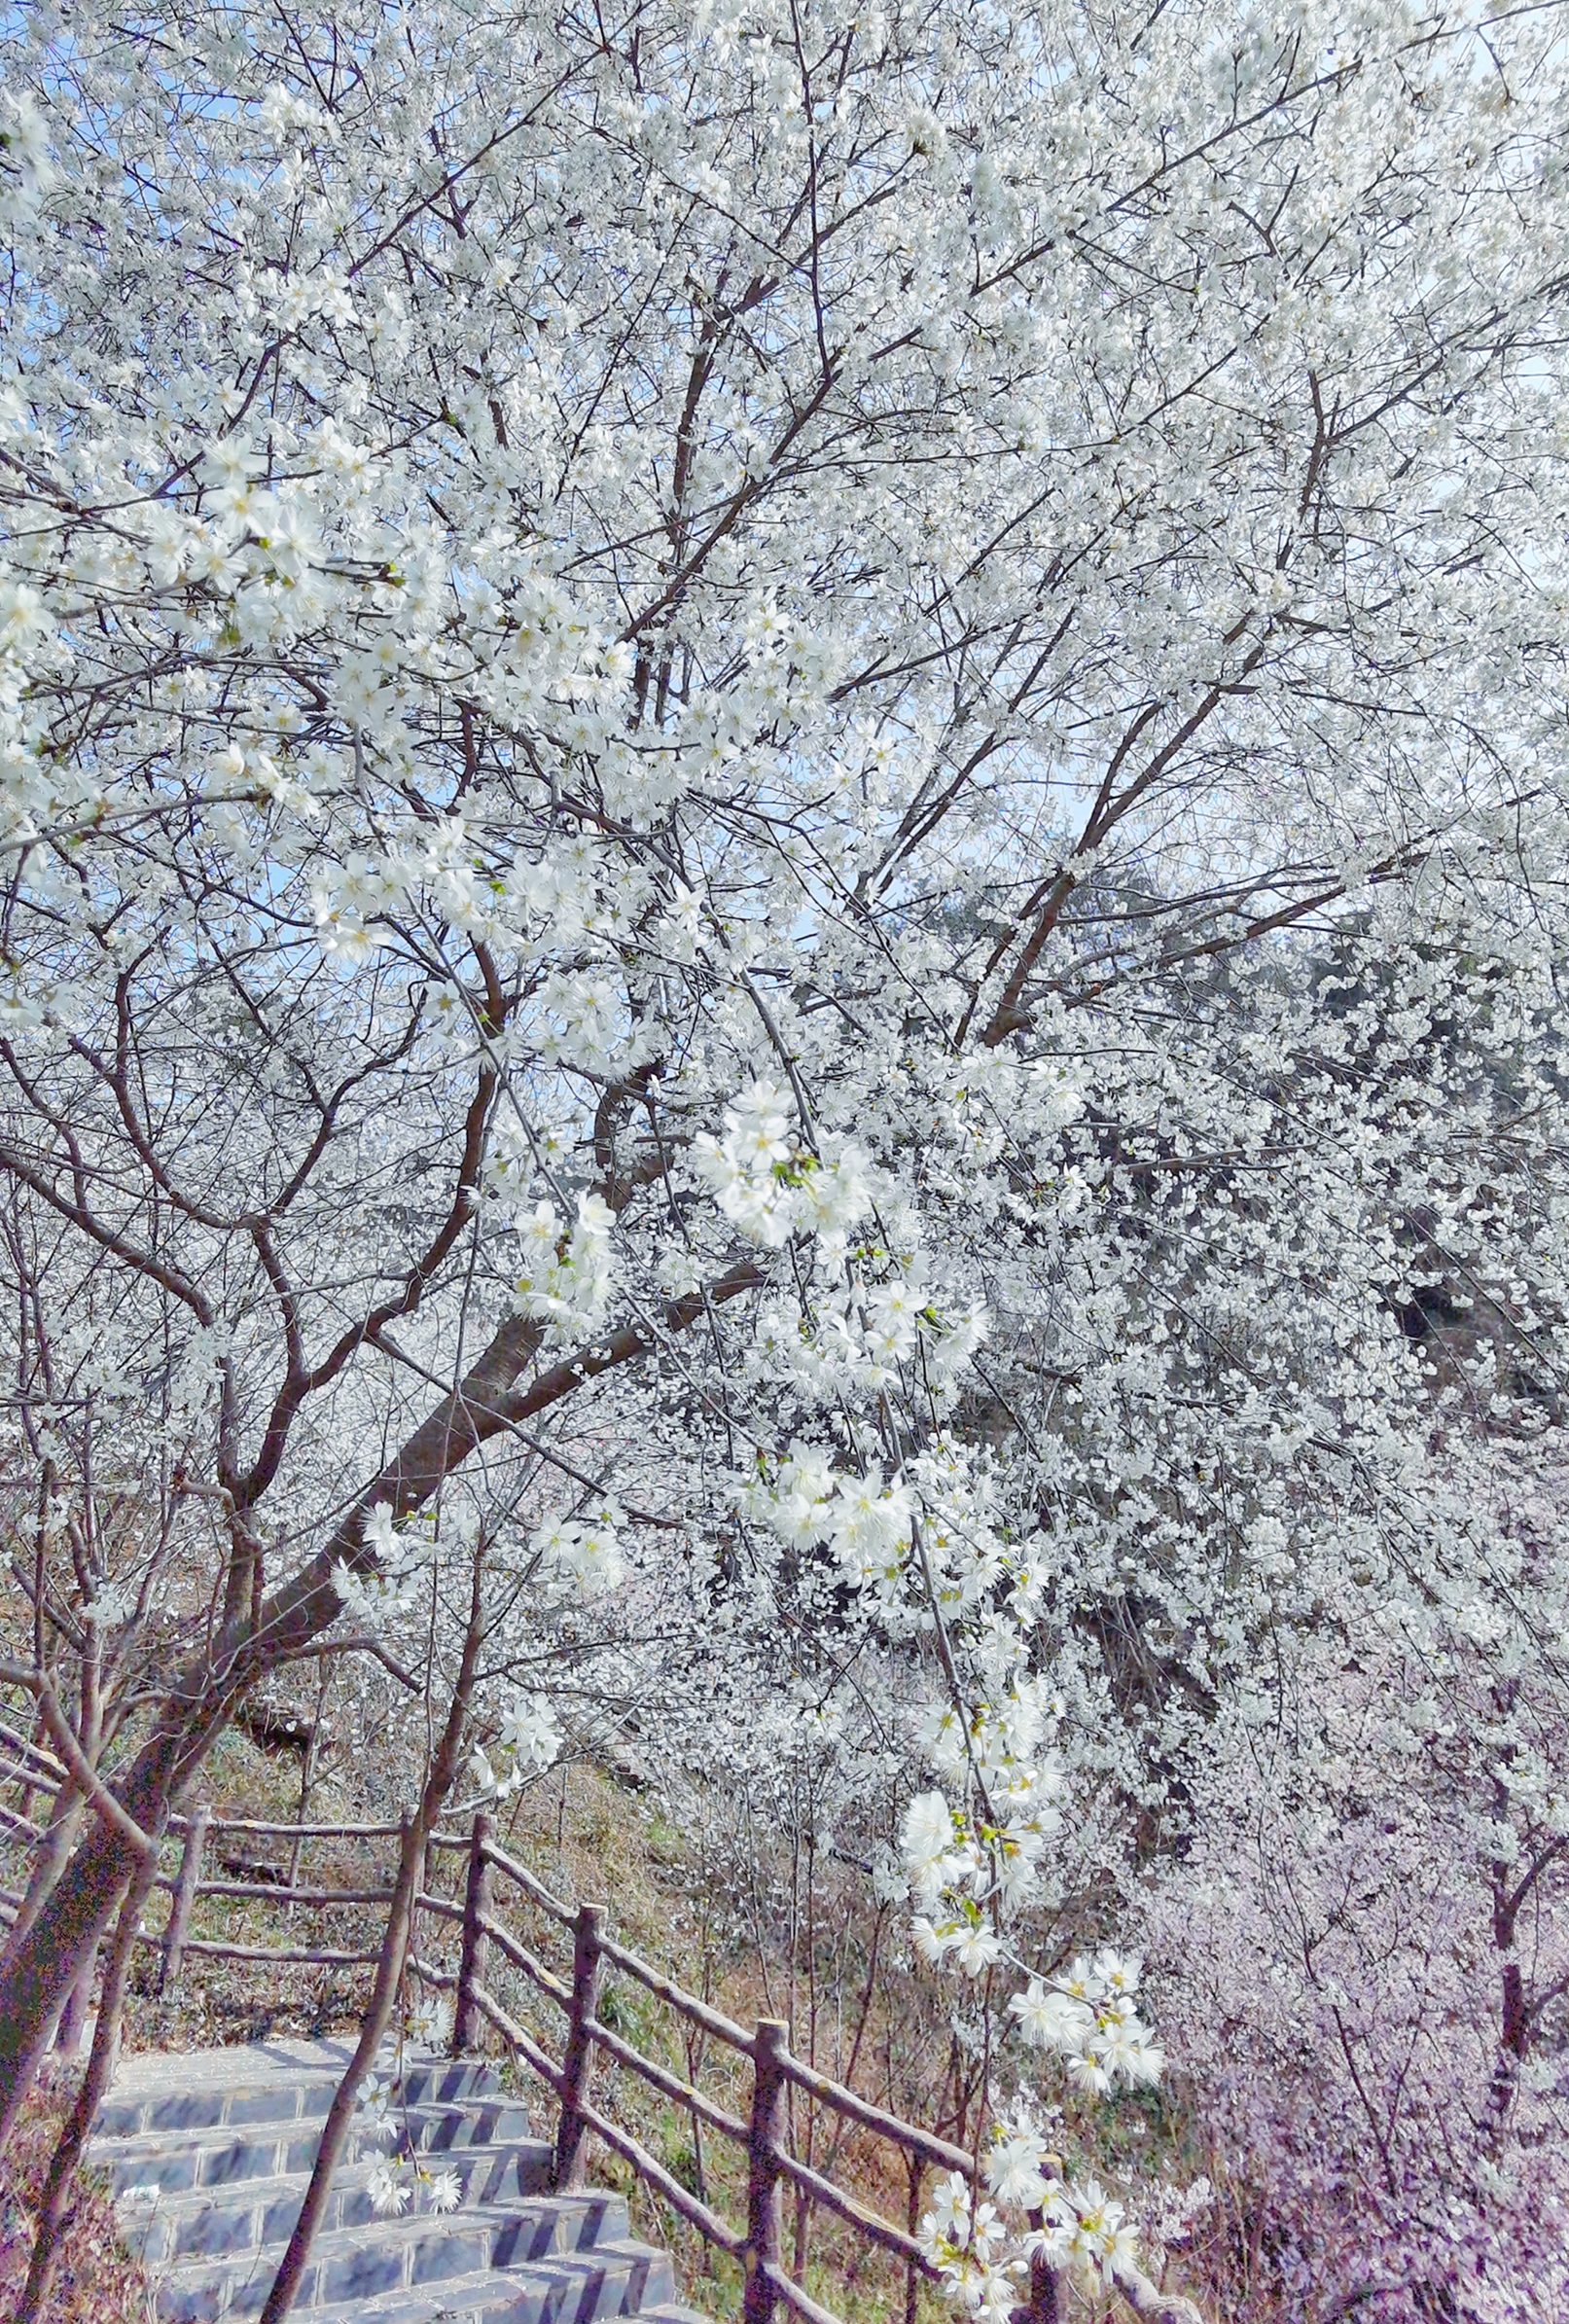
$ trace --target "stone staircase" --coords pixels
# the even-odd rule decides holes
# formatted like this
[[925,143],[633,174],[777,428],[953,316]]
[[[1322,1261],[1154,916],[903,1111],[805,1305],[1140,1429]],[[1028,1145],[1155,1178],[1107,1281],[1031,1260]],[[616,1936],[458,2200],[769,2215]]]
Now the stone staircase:
[[[390,2114],[392,2135],[356,2122],[293,2311],[312,2324],[586,2324],[605,2317],[639,2317],[647,2324],[703,2324],[694,2311],[675,2305],[668,2255],[630,2237],[624,2201],[604,2192],[548,2193],[551,2148],[530,2134],[526,2109],[498,2091],[494,2069],[481,2062],[406,2053]],[[253,2316],[260,2310],[301,2206],[326,2110],[350,2053],[346,2043],[281,2040],[233,2049],[125,2057],[96,2122],[88,2163],[108,2176],[127,2243],[143,2260],[156,2286],[159,2313],[173,2324]],[[420,2185],[404,2216],[376,2215],[369,2185],[378,2158],[414,2153],[430,2171],[457,2176],[456,2207],[433,2211]]]

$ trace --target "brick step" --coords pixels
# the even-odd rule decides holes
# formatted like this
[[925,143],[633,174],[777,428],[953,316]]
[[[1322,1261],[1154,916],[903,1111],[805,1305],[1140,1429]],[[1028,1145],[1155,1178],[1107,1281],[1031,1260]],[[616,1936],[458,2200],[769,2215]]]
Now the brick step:
[[[463,2281],[472,2313],[473,2278],[488,2276],[497,2292],[512,2298],[480,2312],[519,2324],[586,2324],[592,2318],[638,2315],[645,2291],[654,2303],[669,2300],[674,2289],[668,2255],[625,2236],[586,2237],[581,2247],[557,2247],[550,2237],[551,2223],[532,2219],[533,2203],[520,2208],[479,2206],[442,2218],[424,2216],[323,2233],[317,2236],[296,2299],[296,2312],[341,2316],[346,2324],[370,2324],[378,2305],[397,2312],[399,2300],[423,2303],[433,2318],[453,2296],[448,2287]],[[282,2241],[221,2259],[187,2261],[163,2272],[159,2289],[159,2313],[172,2324],[207,2324],[210,2319],[255,2315],[261,2308],[284,2250]],[[594,2202],[615,2203],[615,2198],[588,2199],[587,2211]]]
[[[127,2194],[121,2202],[122,2227],[131,2248],[148,2264],[190,2257],[228,2255],[288,2239],[300,2213],[309,2177],[301,2171],[281,2176],[245,2178],[145,2199]],[[610,2196],[548,2196],[541,2190],[550,2151],[528,2140],[517,2144],[466,2148],[434,2159],[441,2170],[453,2172],[460,2184],[460,2206],[516,2204],[552,2228],[552,2246],[574,2247],[601,2224],[611,2233],[609,2206],[616,2206],[624,2225],[624,2205]],[[378,2151],[362,2149],[358,2160],[340,2165],[334,2175],[319,2231],[374,2227],[383,2215],[374,2210],[369,2192]],[[412,2199],[412,2212],[425,2216],[417,2193]]]
[[[98,2135],[120,2137],[152,2132],[323,2119],[350,2056],[349,2045],[330,2043],[254,2045],[259,2056],[236,2051],[141,2055],[126,2061],[109,2097],[101,2105],[95,2126]],[[498,2094],[494,2068],[481,2060],[414,2056],[406,2058],[400,2086],[409,2104],[450,2103]],[[384,2057],[377,2070],[388,2076],[394,2069],[393,2060]]]
[[[588,2311],[581,2307],[581,2287],[554,2270],[493,2270],[478,2275],[459,2275],[433,2292],[396,2292],[382,2301],[355,2301],[311,2310],[311,2324],[560,2324],[568,2317],[614,2317],[618,2314],[634,2314],[638,2324],[714,2324],[714,2318],[668,2301],[631,2310],[596,2306]],[[561,2304],[579,2295],[579,2308]]]
[[602,2270],[597,2278],[576,2259],[519,2270],[491,2270],[446,2281],[425,2292],[398,2292],[389,2298],[325,2306],[310,2311],[311,2324],[586,2324],[587,2318],[635,2316],[640,2324],[712,2324],[712,2320],[668,2300],[633,2307],[614,2305],[631,2290],[646,2297],[660,2286],[657,2270],[647,2270],[640,2284],[623,2285],[614,2270]]
[[[304,2121],[233,2126],[224,2124],[178,2131],[144,2131],[128,2136],[95,2137],[92,2149],[92,2165],[107,2174],[113,2194],[128,2197],[155,2186],[166,2196],[256,2178],[275,2178],[310,2170],[321,2135],[322,2118],[314,2115]],[[536,2147],[541,2174],[549,2165],[550,2146],[530,2139],[530,2117],[522,2103],[502,2098],[483,2098],[465,2105],[395,2105],[388,2125],[392,2135],[373,2125],[355,2122],[345,2146],[345,2163],[378,2153],[418,2153],[435,2159],[492,2144]]]
[[[630,2237],[624,2200],[606,2192],[548,2193],[553,2150],[531,2133],[527,2107],[502,2093],[490,2065],[408,2052],[383,2056],[377,2074],[397,2087],[384,2127],[361,2113],[351,2129],[295,2306],[309,2324],[598,2324],[599,2318],[640,2317],[643,2324],[703,2324],[676,2302],[668,2255]],[[100,2112],[88,2161],[110,2177],[125,2238],[150,2270],[158,2314],[169,2324],[205,2324],[256,2315],[265,2301],[303,2199],[325,2115],[352,2052],[349,2043],[277,2040],[241,2049],[129,2057]],[[429,2171],[456,2174],[458,2206],[437,2215],[420,2188],[406,2218],[374,2213],[369,2185],[378,2160],[413,2153]]]

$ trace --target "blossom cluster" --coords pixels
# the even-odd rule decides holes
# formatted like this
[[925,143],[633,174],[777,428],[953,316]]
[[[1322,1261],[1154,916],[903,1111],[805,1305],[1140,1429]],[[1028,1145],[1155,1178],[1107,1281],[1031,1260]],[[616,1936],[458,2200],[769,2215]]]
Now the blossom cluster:
[[906,1566],[916,1503],[909,1486],[897,1478],[886,1481],[875,1464],[861,1477],[837,1473],[829,1452],[797,1441],[774,1462],[760,1457],[757,1480],[737,1487],[736,1500],[746,1515],[796,1547],[826,1544],[841,1567],[859,1583],[898,1577]]
[[567,1345],[591,1336],[601,1323],[612,1296],[611,1235],[615,1218],[601,1197],[588,1192],[577,1197],[575,1219],[565,1229],[553,1201],[541,1199],[517,1225],[524,1250],[516,1292],[519,1311],[546,1325],[549,1342]]
[[346,1613],[373,1630],[416,1607],[422,1579],[436,1563],[439,1553],[435,1538],[425,1531],[399,1531],[390,1503],[376,1502],[361,1528],[364,1548],[374,1563],[351,1566],[345,1558],[337,1559],[332,1569],[332,1584]]
[[375,2154],[366,2183],[367,2198],[375,2216],[399,2217],[417,2199],[428,2212],[439,2215],[457,2209],[463,2199],[463,2178],[456,2169],[431,2170],[400,2117],[401,2082],[396,2075],[385,2076],[373,2070],[366,2075],[357,2093],[357,2125],[366,2138],[385,2144],[388,2150]]
[[[937,2186],[931,2207],[920,2219],[918,2236],[926,2256],[940,2269],[945,2288],[956,2305],[989,2324],[1008,2324],[1022,2300],[1020,2283],[1037,2260],[1055,2270],[1077,2268],[1112,2283],[1134,2260],[1134,2237],[1123,2206],[1090,2177],[1071,2187],[1061,2176],[1061,2163],[1039,2135],[1017,2125],[998,2126],[982,2160],[986,2183],[995,2201],[977,2200],[968,2180],[953,2171]],[[1020,2212],[1038,2222],[1024,2230],[1017,2222]]]
[[693,1145],[696,1170],[715,1195],[719,1209],[750,1241],[777,1250],[796,1233],[815,1234],[830,1252],[843,1249],[850,1228],[867,1213],[872,1199],[865,1156],[849,1144],[831,1162],[802,1147],[792,1133],[792,1103],[769,1082],[760,1081],[734,1098],[726,1109],[722,1136],[699,1130]]
[[1013,1996],[1008,2005],[1026,2043],[1063,2057],[1076,2088],[1103,2095],[1121,2084],[1129,2088],[1157,2084],[1164,2067],[1164,2055],[1138,2016],[1134,2000],[1141,1963],[1103,1948],[1091,1957],[1078,1956],[1068,1970],[1048,1981],[1032,1978],[1025,1990]]
[[476,1745],[471,1755],[470,1772],[482,1798],[500,1802],[521,1790],[532,1778],[548,1770],[558,1757],[564,1738],[549,1700],[531,1692],[516,1692],[501,1714],[498,1731],[488,1747]]
[[627,1570],[619,1531],[623,1515],[614,1499],[602,1499],[596,1507],[573,1519],[558,1517],[548,1520],[529,1535],[529,1555],[542,1581],[566,1584],[579,1597],[595,1598],[616,1588]]

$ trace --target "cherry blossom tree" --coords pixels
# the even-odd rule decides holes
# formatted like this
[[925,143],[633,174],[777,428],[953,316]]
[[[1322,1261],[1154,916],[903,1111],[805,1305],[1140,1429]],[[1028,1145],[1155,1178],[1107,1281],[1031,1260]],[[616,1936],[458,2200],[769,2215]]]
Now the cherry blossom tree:
[[[251,1687],[285,1663],[394,1623],[457,1507],[502,1579],[488,1732],[527,1762],[552,1717],[515,1673],[559,1596],[680,1527],[662,1581],[718,1658],[767,1672],[811,1716],[894,1659],[917,1677],[904,1834],[924,1946],[952,1972],[1013,1979],[1021,2023],[1093,2089],[1157,2070],[1119,1952],[1076,1974],[1031,1935],[1073,1865],[1152,1859],[1185,1825],[1205,1755],[1316,1631],[1352,1567],[1403,1606],[1514,1591],[1451,1516],[1391,1537],[1388,1515],[1484,1454],[1488,1428],[1556,1429],[1564,1340],[1559,1003],[1564,862],[1563,58],[1555,15],[1350,7],[703,6],[100,10],[92,1],[10,27],[0,188],[10,250],[0,407],[4,1119],[17,1627],[8,1678],[68,1727],[52,1670],[78,1669],[79,1837],[56,1849],[0,1963],[0,2117],[10,2113],[152,1835]],[[1023,2150],[1021,2126],[996,2179],[1045,2215],[1048,2246],[1123,2266],[1117,2219]],[[1001,2311],[1013,2244],[949,2211],[932,2225],[971,2304]],[[1413,1329],[1466,1300],[1494,1319],[1437,1378]],[[1511,1636],[1534,1656],[1560,1603],[1545,1567]]]
[[1212,2222],[1214,2242],[1247,2254],[1228,2270],[1229,2313],[1331,2316],[1356,2306],[1378,2317],[1456,2313],[1497,2324],[1562,2311],[1567,2203],[1563,2013],[1569,1979],[1565,1904],[1564,1693],[1555,1645],[1526,1633],[1562,1586],[1542,1570],[1559,1556],[1555,1452],[1495,1445],[1489,1496],[1477,1463],[1446,1509],[1393,1512],[1385,1540],[1400,1553],[1447,1531],[1446,1555],[1422,1557],[1430,1585],[1420,1597],[1344,1575],[1284,1678],[1287,1720],[1240,1690],[1195,1806],[1191,1848],[1149,1902],[1146,1932],[1170,1964],[1164,1981],[1180,2064],[1202,2093],[1200,2111],[1225,2157],[1230,2215]]

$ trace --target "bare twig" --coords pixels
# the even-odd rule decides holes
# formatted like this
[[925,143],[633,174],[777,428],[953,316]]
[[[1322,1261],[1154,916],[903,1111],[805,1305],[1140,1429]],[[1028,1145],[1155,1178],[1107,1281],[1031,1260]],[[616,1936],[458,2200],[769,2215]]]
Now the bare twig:
[[155,1852],[158,1843],[133,1819],[108,1790],[81,1749],[80,1744],[45,1672],[18,1663],[0,1661],[0,1683],[24,1687],[36,1697],[45,1721],[74,1780],[117,1834],[142,1856]]

